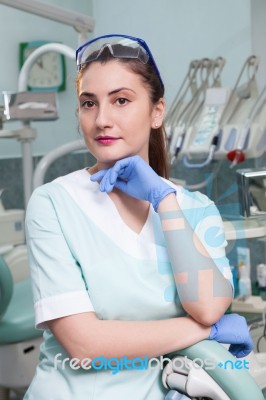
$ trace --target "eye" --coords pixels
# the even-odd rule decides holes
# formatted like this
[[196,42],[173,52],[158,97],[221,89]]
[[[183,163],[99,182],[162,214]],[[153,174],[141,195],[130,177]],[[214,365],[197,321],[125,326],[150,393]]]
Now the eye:
[[120,105],[124,105],[128,103],[130,101],[128,99],[124,98],[120,97],[122,98],[119,98],[115,101]]
[[91,108],[95,106],[95,102],[94,102],[91,100],[87,100],[81,103],[81,105],[82,108]]

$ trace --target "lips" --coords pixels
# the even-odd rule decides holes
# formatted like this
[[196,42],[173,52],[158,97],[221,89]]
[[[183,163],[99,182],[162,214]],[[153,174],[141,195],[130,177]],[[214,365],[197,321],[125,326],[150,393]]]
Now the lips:
[[96,136],[96,141],[101,144],[106,145],[112,144],[113,143],[120,138],[109,136],[98,136],[97,138]]

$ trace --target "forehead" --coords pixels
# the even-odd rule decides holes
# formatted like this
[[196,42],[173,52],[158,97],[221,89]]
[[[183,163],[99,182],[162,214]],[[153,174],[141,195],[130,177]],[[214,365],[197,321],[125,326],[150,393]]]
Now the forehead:
[[128,65],[120,62],[117,60],[113,60],[105,63],[93,62],[83,71],[79,86],[80,91],[85,91],[89,90],[91,91],[96,90],[101,88],[105,88],[106,90],[113,89],[117,87],[129,87],[132,89],[144,88],[142,77],[138,74],[132,71]]

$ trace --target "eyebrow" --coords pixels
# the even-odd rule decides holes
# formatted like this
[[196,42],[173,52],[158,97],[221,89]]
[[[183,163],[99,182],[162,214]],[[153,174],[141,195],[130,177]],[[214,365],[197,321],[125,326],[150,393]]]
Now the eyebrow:
[[[114,94],[119,93],[121,91],[125,90],[133,92],[135,94],[136,92],[132,89],[126,87],[123,87],[116,89],[108,93],[108,96],[110,96]],[[83,96],[90,97],[97,97],[94,93],[88,92],[82,92],[79,97]]]

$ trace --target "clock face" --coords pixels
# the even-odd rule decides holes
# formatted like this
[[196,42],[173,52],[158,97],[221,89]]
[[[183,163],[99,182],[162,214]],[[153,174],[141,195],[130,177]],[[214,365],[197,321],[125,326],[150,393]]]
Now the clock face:
[[[30,90],[42,90],[46,91],[51,90],[65,90],[65,69],[64,58],[61,54],[54,52],[48,52],[43,54],[36,60],[29,73],[28,80],[28,86]],[[28,56],[39,46],[21,44],[24,45],[22,57],[25,61]]]
[[54,51],[49,53],[44,53],[41,57],[37,59],[30,72],[28,82],[29,87],[38,87],[42,88],[53,87],[57,87],[61,85],[63,77],[61,67],[61,59]]

